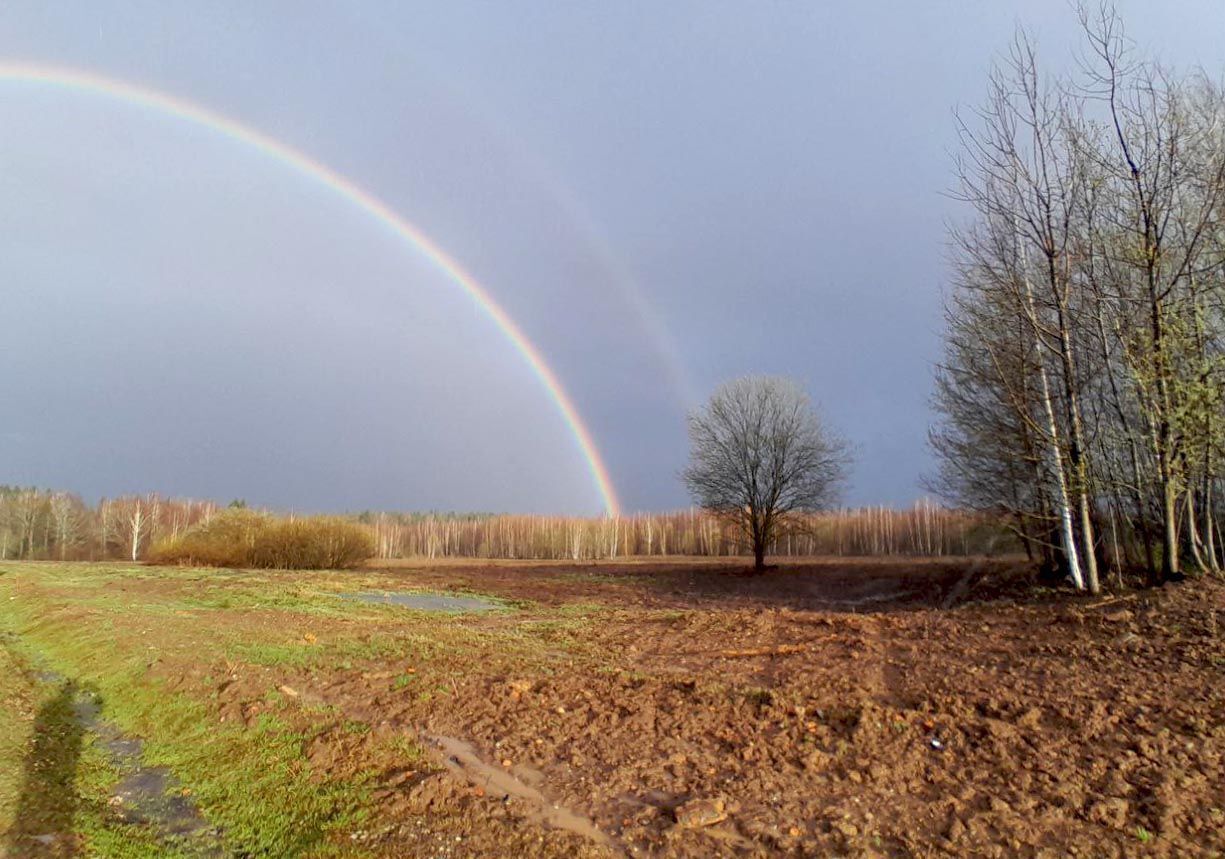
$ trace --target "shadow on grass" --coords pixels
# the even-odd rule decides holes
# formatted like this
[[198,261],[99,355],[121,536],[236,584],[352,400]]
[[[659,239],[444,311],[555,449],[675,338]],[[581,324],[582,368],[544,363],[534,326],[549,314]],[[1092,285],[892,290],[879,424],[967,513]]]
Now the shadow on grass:
[[8,856],[71,856],[75,851],[73,825],[79,802],[75,784],[84,740],[84,730],[73,706],[79,690],[73,681],[62,681],[54,696],[45,702],[36,715],[31,749],[25,760],[23,777],[14,824],[8,835]]

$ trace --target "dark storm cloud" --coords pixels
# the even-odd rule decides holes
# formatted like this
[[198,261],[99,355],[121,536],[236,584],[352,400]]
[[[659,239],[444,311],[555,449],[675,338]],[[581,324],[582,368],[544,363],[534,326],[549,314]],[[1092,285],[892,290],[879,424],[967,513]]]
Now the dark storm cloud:
[[[95,4],[66,16],[41,3],[9,4],[0,13],[0,56],[88,69],[186,97],[285,140],[366,186],[436,239],[484,282],[550,360],[603,449],[627,508],[665,508],[686,503],[675,476],[685,457],[683,376],[700,392],[744,371],[796,376],[859,448],[850,501],[906,503],[921,492],[931,362],[937,358],[944,221],[958,211],[941,193],[950,184],[951,108],[980,98],[990,60],[1004,48],[1018,19],[1032,28],[1052,66],[1067,66],[1075,45],[1075,18],[1064,2],[948,2],[917,4],[485,4]],[[370,507],[595,511],[600,502],[560,417],[515,350],[470,300],[371,218],[258,153],[206,131],[120,104],[16,83],[0,85],[0,287],[5,321],[0,480],[75,488],[94,495],[142,489],[323,509]],[[1222,68],[1225,7],[1209,1],[1122,5],[1139,45],[1177,63]],[[627,289],[637,289],[673,341],[663,345]]]

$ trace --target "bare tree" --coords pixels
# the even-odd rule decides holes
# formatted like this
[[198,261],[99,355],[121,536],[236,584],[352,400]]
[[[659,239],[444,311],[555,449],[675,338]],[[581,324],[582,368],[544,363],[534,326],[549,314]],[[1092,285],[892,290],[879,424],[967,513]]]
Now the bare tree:
[[[1187,400],[1202,400],[1207,306],[1220,300],[1220,214],[1225,195],[1225,153],[1222,146],[1222,103],[1220,90],[1207,79],[1180,80],[1155,61],[1132,61],[1118,13],[1105,4],[1093,14],[1083,7],[1079,15],[1091,50],[1085,91],[1105,108],[1104,133],[1085,148],[1100,170],[1099,182],[1111,192],[1091,235],[1099,246],[1108,283],[1101,291],[1114,318],[1124,321],[1129,330],[1120,334],[1121,351],[1156,468],[1162,536],[1161,579],[1180,575],[1179,498],[1193,504],[1195,475],[1188,473],[1188,448],[1194,448],[1204,403]],[[1192,550],[1199,549],[1194,514],[1186,517],[1192,528]],[[1195,412],[1194,428],[1187,426],[1184,415]],[[1189,369],[1186,355],[1194,355],[1195,369]]]
[[[1031,330],[1043,420],[1036,427],[1045,440],[1058,503],[1062,546],[1068,569],[1077,586],[1098,590],[1089,464],[1083,421],[1083,379],[1076,341],[1081,301],[1071,247],[1084,220],[1083,205],[1088,172],[1076,149],[1066,144],[1071,117],[1079,114],[1081,104],[1039,74],[1034,47],[1020,30],[1007,57],[992,73],[986,105],[974,113],[974,123],[958,123],[963,150],[958,162],[958,196],[976,209],[979,223],[954,235],[959,252],[973,262],[985,284],[1012,296],[1013,315]],[[1080,530],[1081,550],[1076,545],[1076,528]]]
[[1179,576],[1183,550],[1200,569],[1218,569],[1225,388],[1225,92],[1202,73],[1179,78],[1153,61],[1131,59],[1115,10],[1103,5],[1096,14],[1079,10],[1087,49],[1079,77],[1050,80],[1039,72],[1033,47],[1022,32],[990,79],[988,99],[960,125],[956,196],[970,204],[972,219],[952,229],[954,282],[946,304],[946,356],[937,373],[936,405],[942,420],[931,437],[941,464],[936,486],[942,494],[978,510],[1010,515],[1027,547],[1041,548],[1044,564],[1054,553],[1079,588],[1099,589],[1098,560],[1148,569],[1152,583]]
[[49,503],[56,550],[60,560],[66,560],[70,551],[74,551],[85,537],[88,512],[78,496],[65,492],[56,492],[51,495]]
[[747,545],[751,545],[757,570],[763,569],[765,553],[772,542],[793,525],[793,515],[825,508],[835,500],[849,461],[848,444],[826,427],[800,386],[785,378],[748,376],[723,384],[705,406],[689,415],[690,463],[681,476],[699,506],[729,522]]
[[138,560],[143,549],[155,539],[161,507],[161,500],[155,493],[144,496],[128,496],[109,502],[114,519],[115,534],[124,557],[133,561]]

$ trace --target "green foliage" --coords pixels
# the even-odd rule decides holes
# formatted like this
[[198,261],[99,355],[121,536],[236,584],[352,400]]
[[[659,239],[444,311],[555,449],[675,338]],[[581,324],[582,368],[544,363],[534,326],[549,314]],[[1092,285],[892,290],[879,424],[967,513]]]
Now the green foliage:
[[155,564],[184,564],[210,566],[282,569],[343,569],[355,566],[375,554],[374,540],[368,528],[341,518],[320,516],[291,519],[279,519],[267,514],[233,507],[175,539],[161,542],[152,549],[148,559]]

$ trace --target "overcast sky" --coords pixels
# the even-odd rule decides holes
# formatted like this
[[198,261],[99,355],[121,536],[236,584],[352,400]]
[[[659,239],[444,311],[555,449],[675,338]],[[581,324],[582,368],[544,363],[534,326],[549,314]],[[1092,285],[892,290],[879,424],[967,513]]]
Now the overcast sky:
[[[938,355],[945,242],[954,108],[980,100],[989,66],[1021,21],[1033,31],[1050,68],[1068,68],[1076,45],[1075,18],[1065,0],[882,2],[391,3],[5,2],[0,8],[0,61],[66,66],[126,81],[195,103],[286,142],[373,193],[458,259],[522,327],[568,390],[606,460],[625,509],[667,509],[687,503],[676,475],[685,460],[684,412],[723,379],[753,371],[796,377],[858,450],[848,502],[906,504],[923,494],[931,365]],[[597,513],[601,501],[574,440],[544,387],[493,321],[442,272],[363,209],[268,155],[208,128],[95,93],[0,79],[0,481],[74,489],[91,498],[141,490],[316,510],[379,508]],[[1177,65],[1225,70],[1225,1],[1133,2],[1120,5],[1137,44]]]

